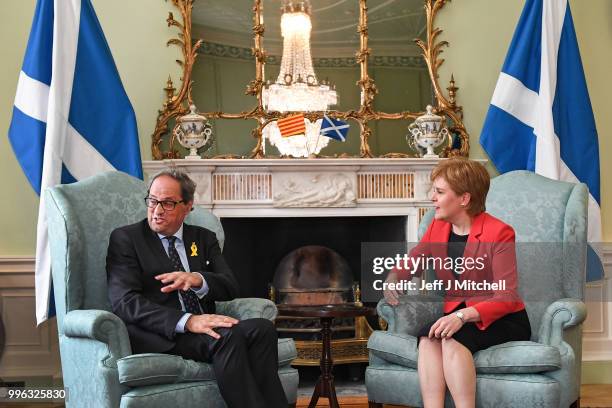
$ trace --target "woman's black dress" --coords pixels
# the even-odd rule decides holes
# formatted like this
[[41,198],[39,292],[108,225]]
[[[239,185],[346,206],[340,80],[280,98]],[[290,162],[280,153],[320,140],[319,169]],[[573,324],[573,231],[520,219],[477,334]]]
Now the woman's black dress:
[[[492,346],[510,341],[515,341],[530,340],[531,334],[531,329],[527,313],[523,310],[505,315],[491,324],[485,330],[480,330],[475,323],[469,322],[465,324],[451,337],[470,350],[472,354]],[[468,235],[458,235],[451,231],[449,238],[448,256],[454,259],[463,256],[463,254],[468,237]],[[437,320],[437,319],[428,323],[422,327],[417,335],[417,340],[420,341],[421,337],[427,337],[432,326]],[[447,315],[453,313],[458,310],[466,307],[465,303],[461,303],[453,311],[444,314]],[[460,274],[454,273],[456,279],[462,279]]]

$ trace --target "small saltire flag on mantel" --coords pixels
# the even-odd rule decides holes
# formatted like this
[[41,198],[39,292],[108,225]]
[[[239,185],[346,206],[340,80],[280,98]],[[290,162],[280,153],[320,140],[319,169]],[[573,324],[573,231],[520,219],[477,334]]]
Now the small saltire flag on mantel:
[[350,127],[348,123],[342,120],[338,119],[331,118],[326,115],[323,116],[322,122],[320,131],[321,135],[343,142],[346,140],[346,137]]

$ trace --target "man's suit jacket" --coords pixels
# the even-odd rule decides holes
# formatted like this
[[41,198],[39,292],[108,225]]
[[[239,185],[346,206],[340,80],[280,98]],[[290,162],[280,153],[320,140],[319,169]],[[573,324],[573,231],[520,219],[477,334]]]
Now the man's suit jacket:
[[[153,277],[160,274],[175,271],[157,233],[151,230],[146,219],[140,222],[119,228],[113,231],[110,237],[107,258],[108,289],[113,312],[126,323],[133,351],[137,353],[150,352],[163,352],[171,349],[174,345],[175,327],[184,313],[181,309],[178,292],[164,293],[160,291],[164,285]],[[232,272],[223,257],[218,242],[214,233],[204,228],[184,224],[183,236],[190,272],[201,272],[209,288],[208,293],[200,301],[204,313],[215,313],[215,301],[230,300],[238,296],[238,284]],[[198,248],[195,252],[191,248],[193,244]]]
[[[470,268],[461,275],[461,280],[496,282],[502,281],[506,283],[505,290],[492,291],[456,290],[447,290],[445,294],[444,312],[448,313],[454,310],[464,301],[467,307],[473,307],[479,312],[481,320],[476,323],[477,327],[483,330],[496,320],[507,314],[519,311],[524,309],[524,304],[518,294],[518,276],[516,263],[515,242],[515,233],[512,227],[487,213],[483,212],[474,217],[464,252],[463,257],[475,259],[479,258],[482,262],[483,268],[479,269],[475,267]],[[434,219],[418,244],[410,252],[410,257],[432,257],[445,260],[448,254],[447,246],[452,226],[449,222]],[[438,279],[455,282],[455,277],[451,269],[436,267],[436,274]],[[399,279],[407,279],[414,275],[418,276],[422,273],[422,269],[413,271],[396,268]]]

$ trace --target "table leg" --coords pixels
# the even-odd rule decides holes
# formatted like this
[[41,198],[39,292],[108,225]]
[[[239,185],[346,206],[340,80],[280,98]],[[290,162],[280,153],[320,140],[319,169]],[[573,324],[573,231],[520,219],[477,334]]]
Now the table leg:
[[316,384],[312,399],[309,405],[309,408],[315,407],[320,396],[327,397],[331,408],[339,408],[338,400],[336,396],[333,373],[333,362],[331,354],[331,325],[333,318],[329,317],[322,317],[321,322],[322,328],[321,332],[322,336],[322,351],[320,363],[321,374]]
[[314,389],[314,391],[309,404],[308,408],[315,408],[317,404],[319,398],[321,394],[321,386],[322,386],[321,382],[321,378],[319,378],[316,383]]

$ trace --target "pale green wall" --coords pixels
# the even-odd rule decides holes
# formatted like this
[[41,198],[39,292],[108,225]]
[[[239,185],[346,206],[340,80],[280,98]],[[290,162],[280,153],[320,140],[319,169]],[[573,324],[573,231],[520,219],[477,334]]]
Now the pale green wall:
[[612,384],[612,362],[608,361],[591,361],[589,362],[583,362],[582,369],[582,377],[581,379],[583,384]]
[[0,172],[3,176],[0,203],[0,213],[3,214],[1,225],[5,232],[0,239],[0,255],[33,255],[35,250],[35,235],[38,201],[28,183],[12,153],[8,140],[7,133],[11,116],[17,81],[30,28],[35,1],[31,0],[23,0],[16,2],[2,2],[0,6],[3,15],[7,16],[3,24],[0,24],[0,54],[2,58],[2,75],[0,75]]

